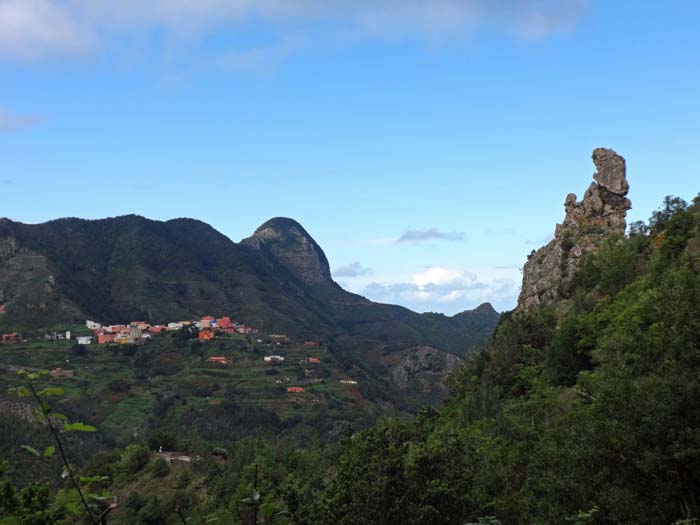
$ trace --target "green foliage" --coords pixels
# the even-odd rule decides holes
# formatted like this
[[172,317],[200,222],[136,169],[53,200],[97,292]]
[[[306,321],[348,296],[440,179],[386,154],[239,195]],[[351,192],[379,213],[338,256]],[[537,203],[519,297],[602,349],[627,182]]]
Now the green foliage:
[[0,466],[0,523],[4,525],[50,525],[62,523],[66,513],[66,509],[55,504],[52,500],[48,485],[37,483],[30,484],[21,489],[16,488],[5,476],[7,465],[3,462]]
[[136,474],[146,466],[150,459],[150,452],[145,446],[134,444],[127,446],[123,453],[120,464],[123,469],[130,475]]
[[[689,206],[679,199],[667,198],[662,209],[655,213],[648,228],[637,226],[629,239],[611,239],[594,254],[588,255],[567,291],[569,301],[566,309],[537,309],[503,316],[491,343],[474,353],[451,379],[452,396],[441,415],[427,425],[418,421],[385,423],[354,438],[345,447],[337,465],[337,472],[324,491],[324,523],[380,522],[407,523],[416,516],[430,524],[432,512],[446,523],[488,523],[488,519],[511,523],[627,523],[646,524],[692,522],[700,517],[700,406],[695,402],[700,394],[700,258],[695,247],[700,241],[700,200]],[[415,477],[407,467],[412,453],[434,442],[440,444],[423,468],[427,477]],[[451,499],[449,492],[435,499],[433,508],[424,499],[439,486],[455,489],[463,499]]]
[[159,478],[167,476],[170,472],[170,468],[167,461],[163,458],[159,457],[152,463],[150,467],[153,476]]

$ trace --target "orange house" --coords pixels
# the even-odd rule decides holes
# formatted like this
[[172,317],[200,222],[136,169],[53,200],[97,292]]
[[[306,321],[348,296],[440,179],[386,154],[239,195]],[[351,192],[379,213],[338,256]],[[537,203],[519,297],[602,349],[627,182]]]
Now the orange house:
[[213,331],[209,330],[203,330],[199,332],[199,340],[202,341],[208,341],[213,339],[215,335]]
[[287,390],[288,393],[302,393],[306,390],[302,387],[297,387],[288,387]]

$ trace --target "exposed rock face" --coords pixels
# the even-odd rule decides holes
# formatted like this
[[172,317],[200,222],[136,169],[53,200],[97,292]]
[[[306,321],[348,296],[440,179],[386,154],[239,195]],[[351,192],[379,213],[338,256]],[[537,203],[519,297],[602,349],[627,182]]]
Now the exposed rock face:
[[266,222],[257,229],[252,236],[241,242],[246,245],[258,250],[267,252],[306,284],[323,284],[332,282],[330,269],[328,261],[322,249],[298,222],[287,218],[275,218]]
[[598,148],[593,151],[592,158],[597,170],[593,176],[594,180],[586,191],[582,201],[578,202],[575,194],[568,194],[564,204],[566,213],[563,223],[556,226],[554,239],[545,246],[530,255],[523,269],[523,282],[518,304],[520,310],[539,305],[551,304],[561,299],[561,290],[572,278],[583,255],[593,251],[605,240],[612,236],[624,236],[626,227],[626,213],[631,207],[631,203],[626,197],[629,187],[626,177],[625,159],[610,149]]
[[78,313],[76,308],[72,305],[62,301],[55,292],[56,281],[49,268],[47,257],[19,246],[15,238],[3,236],[0,240],[0,303],[4,303],[8,312],[4,319],[15,319],[17,315],[31,315],[31,311],[42,312],[51,306],[69,315],[74,315]]
[[0,238],[0,261],[8,259],[16,253],[17,249],[17,245],[15,239],[10,237],[6,238]]
[[448,353],[429,346],[419,346],[391,354],[387,359],[391,380],[399,389],[404,390],[413,384],[417,383],[423,392],[432,392],[441,394],[445,392],[447,388],[446,380],[460,361],[462,360],[453,354]]

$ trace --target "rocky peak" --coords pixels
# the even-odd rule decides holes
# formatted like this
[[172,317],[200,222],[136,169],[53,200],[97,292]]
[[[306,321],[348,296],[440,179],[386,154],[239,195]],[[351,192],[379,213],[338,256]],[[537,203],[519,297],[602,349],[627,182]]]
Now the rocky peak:
[[626,160],[611,149],[598,148],[593,151],[592,158],[597,170],[593,176],[594,180],[584,194],[583,200],[579,202],[575,194],[571,193],[564,199],[565,217],[563,223],[556,226],[554,239],[549,243],[529,256],[523,270],[523,281],[517,309],[523,309],[542,304],[551,304],[561,299],[560,291],[572,278],[583,255],[593,251],[608,237],[624,235],[626,227],[626,213],[631,207],[631,203],[626,197],[629,187],[626,177]]
[[15,239],[11,237],[5,238],[0,238],[0,261],[11,258],[17,251],[17,244]]
[[488,315],[497,314],[497,312],[490,302],[485,302],[480,305],[471,311],[473,312],[481,314]]
[[322,249],[301,225],[292,219],[286,218],[274,218],[259,226],[251,237],[244,239],[241,243],[254,249],[268,253],[281,264],[286,267],[306,284],[320,284],[332,282],[330,269],[328,261]]

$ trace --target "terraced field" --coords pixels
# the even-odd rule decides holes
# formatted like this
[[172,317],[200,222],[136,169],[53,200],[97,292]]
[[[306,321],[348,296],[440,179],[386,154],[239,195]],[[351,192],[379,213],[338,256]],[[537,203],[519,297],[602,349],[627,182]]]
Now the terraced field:
[[[339,432],[346,428],[366,425],[381,415],[395,412],[390,403],[373,397],[383,386],[356,366],[343,368],[332,352],[324,347],[310,348],[300,344],[277,344],[262,336],[225,335],[204,343],[194,340],[183,341],[169,334],[137,346],[78,346],[70,341],[30,341],[17,345],[0,347],[0,381],[3,397],[9,388],[18,383],[17,370],[22,369],[71,370],[74,377],[47,377],[41,382],[65,389],[65,394],[58,402],[63,413],[96,426],[100,435],[109,442],[121,445],[150,432],[167,431],[186,436],[200,435],[210,441],[225,441],[234,436],[285,434],[307,436],[315,430],[320,435]],[[264,361],[264,356],[281,355],[285,361],[273,364]],[[231,364],[211,363],[209,357],[226,357]],[[304,392],[288,392],[288,387],[302,387]],[[359,384],[344,384],[339,381],[353,379]],[[319,362],[308,362],[311,357],[318,358]]]

